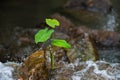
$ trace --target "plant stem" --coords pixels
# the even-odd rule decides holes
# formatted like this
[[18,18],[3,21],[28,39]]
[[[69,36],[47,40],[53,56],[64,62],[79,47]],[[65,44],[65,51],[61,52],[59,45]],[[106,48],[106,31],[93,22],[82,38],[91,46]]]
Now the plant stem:
[[51,64],[51,68],[53,71],[54,67],[54,53],[52,48],[50,46],[50,52]]

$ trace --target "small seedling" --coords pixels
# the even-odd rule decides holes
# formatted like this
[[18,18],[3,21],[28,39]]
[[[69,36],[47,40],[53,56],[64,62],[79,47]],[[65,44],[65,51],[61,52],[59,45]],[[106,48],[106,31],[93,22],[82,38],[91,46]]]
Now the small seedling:
[[51,63],[51,69],[54,69],[54,52],[52,48],[52,46],[54,46],[66,48],[71,48],[71,45],[64,40],[58,39],[51,39],[51,37],[54,32],[54,28],[60,25],[59,21],[55,19],[46,19],[45,21],[48,26],[52,28],[53,29],[48,29],[47,27],[44,29],[39,30],[35,35],[35,42],[36,44],[41,43],[45,43],[49,42],[51,44],[48,44],[50,53]]

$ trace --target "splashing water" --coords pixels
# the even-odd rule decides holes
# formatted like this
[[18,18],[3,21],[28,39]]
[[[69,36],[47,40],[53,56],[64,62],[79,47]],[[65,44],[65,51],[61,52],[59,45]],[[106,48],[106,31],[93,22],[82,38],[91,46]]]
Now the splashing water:
[[0,80],[13,80],[12,75],[12,73],[14,69],[11,67],[6,66],[0,62]]
[[[91,61],[87,61],[83,64],[88,66],[85,67],[85,68],[79,71],[74,72],[72,78],[74,80],[87,80],[91,78],[93,80],[93,79],[96,80],[102,80],[100,79],[105,80],[119,80],[120,78],[120,64],[116,63],[110,63],[103,61],[99,61],[95,62]],[[106,69],[100,69],[100,67],[103,67],[104,64],[104,68],[106,64]],[[90,74],[87,73],[90,72]],[[94,78],[91,77],[95,76],[94,77]],[[92,70],[90,70],[91,68]],[[96,79],[95,77],[96,75]],[[93,66],[93,69],[92,68]]]
[[[65,62],[65,66],[58,71],[55,75],[53,79],[54,80],[60,80],[62,79],[58,79],[58,76],[61,77],[60,73],[61,74],[64,76],[67,74],[63,72],[66,72],[68,70],[72,70],[72,71],[68,77],[67,75],[67,80],[69,77],[69,80],[120,80],[120,64],[118,63],[110,63],[103,61],[97,61],[95,62],[91,61],[81,62],[78,60],[77,60],[73,63],[66,64]],[[17,78],[15,79],[13,75],[14,70],[15,72],[15,67],[10,66],[14,64],[18,65],[18,63],[12,63],[14,62],[8,63],[1,63],[0,61],[0,80],[20,80]],[[56,75],[57,77],[55,78]]]
[[66,64],[65,62],[64,68],[63,66],[61,69],[57,70],[57,71],[52,79],[53,80],[63,80],[61,79],[68,80],[120,80],[120,64],[118,63],[109,63],[105,61],[95,61],[97,62],[92,61],[80,62],[79,59],[77,60],[73,63]]
[[18,63],[10,62],[8,62],[4,63],[0,62],[0,80],[16,80],[14,77],[16,76],[13,76],[13,72],[15,71],[15,66],[18,66]]
[[105,30],[110,31],[114,31],[115,29],[118,25],[116,18],[117,18],[117,15],[113,10],[112,13],[107,15],[106,21],[104,22],[106,22],[103,28]]

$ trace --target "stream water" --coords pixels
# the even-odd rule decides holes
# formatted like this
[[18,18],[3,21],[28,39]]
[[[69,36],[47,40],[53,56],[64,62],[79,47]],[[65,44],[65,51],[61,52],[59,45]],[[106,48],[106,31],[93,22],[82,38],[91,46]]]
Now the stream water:
[[[18,80],[18,76],[17,76],[19,72],[19,70],[18,70],[20,66],[20,64],[19,63],[15,63],[15,62],[6,62],[6,63],[2,63],[2,62],[0,62],[0,80]],[[16,71],[17,71],[17,72]],[[15,73],[16,72],[16,73]]]
[[[118,63],[111,63],[104,61],[98,61],[94,62],[92,61],[80,62],[76,60],[74,63],[66,64],[65,63],[65,67],[59,71],[58,69],[56,76],[55,74],[55,77],[51,80],[59,80],[59,76],[58,78],[59,74],[60,74],[66,70],[73,70],[72,74],[69,74],[72,76],[69,76],[69,79],[72,80],[120,80],[120,64]],[[15,69],[20,67],[20,64],[12,62],[2,63],[0,61],[0,80],[19,80],[17,75],[19,71],[20,70],[17,70]],[[81,67],[79,66],[84,66],[84,68],[80,70],[76,70],[76,67]],[[92,76],[92,77],[88,75],[91,74]],[[102,69],[101,67],[106,67]]]
[[[81,62],[78,61],[80,60],[77,60],[73,63],[67,64],[69,63],[66,63],[64,68],[59,71],[58,70],[58,75],[63,72],[66,68],[66,70],[70,69],[73,70],[73,73],[70,75],[71,79],[72,80],[120,80],[120,50],[110,49],[112,50],[104,50],[103,52],[99,52],[101,53],[100,57],[104,59],[95,62],[91,61]],[[36,12],[36,16],[32,17],[30,13],[29,15],[30,19],[26,18],[24,19],[24,18],[17,21],[16,20],[18,19],[13,18],[12,20],[8,20],[13,17],[14,17],[14,13],[13,15],[11,11],[11,16],[8,15],[8,17],[6,12],[6,17],[6,18],[10,18],[6,20],[4,17],[5,15],[1,13],[6,11],[1,11],[0,14],[2,14],[2,20],[0,26],[6,27],[11,26],[29,26],[36,26],[32,24],[38,24],[40,20],[39,20],[40,18],[43,19],[44,17],[45,16],[49,14],[46,12],[49,12],[51,8],[49,9],[47,8],[51,6],[52,5],[48,5],[46,9],[45,7],[45,11],[43,10],[46,14],[43,14],[45,13],[35,11]],[[20,63],[10,62],[8,62],[4,63],[0,62],[0,80],[20,80],[18,79]],[[114,30],[118,24],[116,21],[116,16],[114,12],[113,13],[107,16],[107,20],[106,25],[102,28],[109,31],[114,31]],[[76,69],[77,66],[85,66],[81,69]],[[42,10],[43,7],[39,7],[40,6],[36,5],[38,11],[39,8]],[[90,74],[94,76],[94,79],[92,78],[90,79],[89,73]],[[17,12],[15,15],[20,17],[21,17]],[[26,23],[25,24],[23,20],[27,20],[28,23]],[[111,54],[115,54],[118,58],[116,58]],[[8,4],[7,8],[3,10],[6,10],[11,4]],[[39,13],[41,13],[41,16],[43,16],[43,17],[38,17],[39,15]],[[54,78],[58,79],[57,74],[56,75]],[[29,10],[25,12],[29,12],[28,13],[32,10]],[[106,67],[101,69],[100,68],[104,66]],[[14,5],[13,7],[16,5],[13,4],[11,5]],[[26,13],[21,13],[24,14],[28,14]],[[106,54],[109,53],[109,56]],[[107,58],[104,56],[108,56]],[[33,10],[34,11],[34,8],[32,8]],[[30,6],[31,5],[27,6],[30,7]],[[32,21],[28,21],[30,20],[32,20]],[[13,11],[15,10],[10,10]],[[23,17],[26,15],[22,16]],[[28,22],[33,22],[31,23]],[[15,23],[17,24],[12,24]],[[22,23],[23,25],[20,24]],[[36,2],[35,4],[37,4]],[[20,3],[19,5],[21,5]],[[54,80],[53,78],[52,80]],[[7,25],[4,25],[5,24]]]

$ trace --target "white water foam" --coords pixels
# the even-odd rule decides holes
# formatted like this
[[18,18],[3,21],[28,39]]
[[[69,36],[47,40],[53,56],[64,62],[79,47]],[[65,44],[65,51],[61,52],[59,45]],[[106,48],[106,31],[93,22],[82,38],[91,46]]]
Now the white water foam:
[[11,67],[7,66],[4,66],[6,65],[0,62],[0,80],[14,80],[12,77],[12,72],[15,70]]
[[[110,63],[103,61],[95,61],[97,62],[92,61],[80,62],[79,59],[77,60],[73,63],[67,64],[65,64],[65,69],[73,70],[72,77],[71,75],[72,80],[120,80],[120,63]],[[1,63],[0,61],[0,80],[17,80],[19,79],[14,79],[13,74],[14,68],[10,65],[13,64],[13,63],[8,62],[6,63]],[[76,67],[81,65],[85,66],[83,68],[79,70],[78,68],[76,71]],[[94,76],[92,75],[96,76],[96,79],[89,79],[89,77]],[[103,66],[105,65],[108,65],[105,69]],[[100,79],[99,76],[103,78],[104,79]],[[104,68],[100,69],[102,67]],[[14,65],[15,64],[17,63],[14,63]],[[62,74],[62,69],[61,72]]]
[[[18,80],[17,77],[19,76],[15,75],[13,77],[14,70],[15,72],[17,68],[20,67],[20,63],[10,62],[8,62],[4,63],[0,62],[0,80]],[[18,72],[17,70],[16,74]]]
[[[99,75],[105,79],[101,79],[104,80],[120,80],[120,64],[116,63],[110,63],[103,61],[99,61],[95,62],[91,61],[87,61],[83,63],[81,63],[87,65],[85,68],[79,71],[74,72],[72,78],[72,80],[84,80],[80,78],[86,77],[88,76],[85,76],[86,73],[91,76],[93,74],[97,74],[94,76],[99,76]],[[98,63],[105,64],[109,64],[110,65],[109,68],[101,70],[99,70],[99,67],[103,67],[97,64],[100,64]],[[93,72],[89,74],[87,72],[91,69],[89,68],[94,67]],[[90,78],[86,78],[84,79],[88,79]],[[117,67],[119,68],[114,68]],[[100,79],[95,79],[98,80]],[[113,68],[110,68],[111,67]]]

